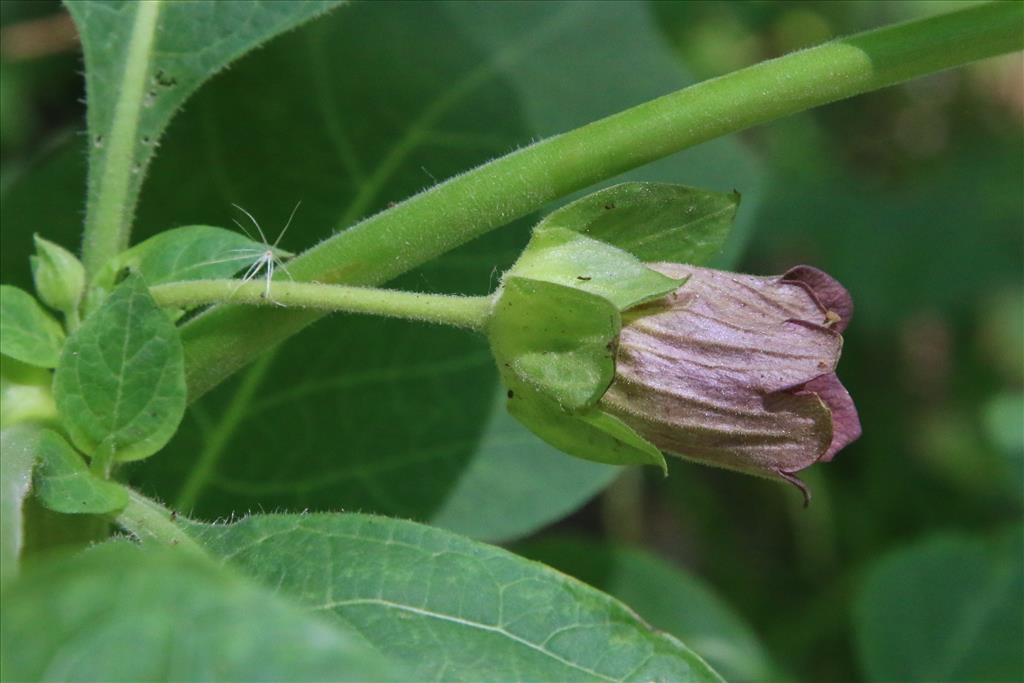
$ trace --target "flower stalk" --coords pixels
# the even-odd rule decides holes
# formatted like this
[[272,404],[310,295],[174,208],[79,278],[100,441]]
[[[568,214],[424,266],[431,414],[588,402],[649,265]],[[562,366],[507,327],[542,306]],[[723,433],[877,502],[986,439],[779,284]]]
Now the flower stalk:
[[361,313],[441,324],[478,331],[485,326],[492,304],[492,298],[488,296],[477,297],[420,293],[363,287],[300,282],[274,281],[270,288],[270,298],[263,283],[226,279],[222,280],[193,280],[156,285],[149,289],[157,304],[163,307],[186,308],[211,304],[233,304],[311,309],[320,311]]

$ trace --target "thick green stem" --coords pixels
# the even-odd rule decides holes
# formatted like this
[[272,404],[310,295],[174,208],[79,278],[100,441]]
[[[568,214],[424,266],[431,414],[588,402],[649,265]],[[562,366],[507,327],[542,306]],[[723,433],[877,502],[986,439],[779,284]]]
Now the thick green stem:
[[128,505],[115,517],[116,523],[128,531],[142,542],[154,542],[178,547],[197,554],[206,554],[201,546],[194,540],[179,526],[177,514],[128,487],[124,487],[129,497]]
[[[935,17],[871,31],[775,59],[689,87],[507,155],[434,187],[319,244],[290,262],[289,269],[296,279],[363,285],[380,284],[495,228],[535,211],[550,201],[649,162],[706,141],[809,108],[1024,47],[1024,3],[1000,2],[974,6]],[[259,354],[324,315],[320,311],[244,310],[234,307],[220,307],[196,318],[184,327],[190,400],[196,399]]]
[[98,168],[90,169],[90,184],[96,183],[90,190],[83,243],[83,261],[89,276],[93,275],[101,266],[127,246],[134,204],[129,191],[135,162],[134,155],[139,124],[146,88],[146,77],[155,40],[161,4],[156,0],[147,0],[138,3],[129,44],[125,56],[125,69],[121,83],[108,138],[100,144],[106,145],[106,153],[97,158],[102,160]]
[[491,297],[474,297],[431,294],[341,285],[327,285],[315,283],[274,281],[268,291],[263,283],[252,282],[241,284],[236,280],[199,280],[178,282],[153,286],[150,291],[158,305],[168,307],[189,307],[216,303],[315,309],[321,311],[362,313],[429,322],[482,331],[493,305]]

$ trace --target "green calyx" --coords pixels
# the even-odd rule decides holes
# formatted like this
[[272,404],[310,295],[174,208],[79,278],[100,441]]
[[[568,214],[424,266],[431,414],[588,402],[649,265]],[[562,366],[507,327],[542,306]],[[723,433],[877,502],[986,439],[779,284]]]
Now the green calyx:
[[721,249],[738,208],[739,196],[662,183],[625,183],[593,193],[561,208],[544,218],[534,229],[531,240],[513,267],[505,275],[486,330],[508,393],[508,411],[545,441],[577,457],[609,464],[651,464],[666,468],[664,457],[657,448],[617,418],[601,409],[600,400],[615,378],[615,359],[623,312],[673,292],[685,283],[648,268],[646,262],[666,261],[698,263],[708,260]]

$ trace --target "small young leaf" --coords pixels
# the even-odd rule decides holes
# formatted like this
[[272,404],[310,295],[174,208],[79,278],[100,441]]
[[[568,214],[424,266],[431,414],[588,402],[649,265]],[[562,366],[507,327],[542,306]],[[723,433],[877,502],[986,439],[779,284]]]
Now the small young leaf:
[[500,371],[508,374],[548,395],[566,409],[574,410],[596,403],[614,378],[615,341],[620,328],[620,317],[615,305],[602,297],[550,282],[508,276],[486,331]]
[[125,267],[140,274],[150,286],[160,283],[187,280],[229,277],[251,264],[266,247],[237,232],[213,226],[196,225],[177,228],[162,232],[124,251],[105,265],[98,274],[96,280],[101,286],[112,287],[118,274]]
[[184,413],[186,394],[182,346],[177,329],[153,301],[141,277],[130,274],[68,340],[55,376],[54,393],[62,421],[76,446],[91,456],[102,446],[115,460],[124,461],[145,458],[160,449],[172,436]]
[[558,227],[538,227],[534,231],[529,244],[507,275],[551,282],[593,293],[608,299],[620,310],[660,297],[677,289],[683,281],[673,279],[644,266],[637,258],[628,252],[570,229]]
[[85,282],[84,267],[74,254],[57,244],[33,235],[37,254],[31,258],[31,267],[36,291],[43,302],[55,309],[64,312],[70,312],[76,310],[84,290]]
[[76,556],[52,559],[8,586],[4,592],[0,634],[0,651],[6,680],[149,681],[402,681],[411,679],[338,619],[322,619],[241,577],[202,558],[159,547],[140,548],[125,542],[110,542]]
[[357,514],[315,514],[311,515],[255,515],[233,525],[194,525],[189,531],[202,544],[245,573],[295,599],[310,609],[329,612],[354,626],[384,653],[411,666],[410,680],[453,681],[602,681],[678,683],[721,681],[716,672],[677,639],[651,629],[620,602],[565,575],[497,548],[412,522]]
[[34,448],[39,460],[34,477],[35,496],[44,506],[57,512],[72,514],[92,513],[100,514],[117,510],[125,506],[128,500],[126,490],[118,485],[102,479],[90,472],[83,459],[60,435],[50,429],[41,429],[36,432]]
[[17,360],[35,366],[49,368],[57,367],[65,337],[62,327],[30,294],[16,287],[0,284],[0,352]]
[[29,492],[32,480],[32,470],[36,460],[36,455],[33,447],[36,428],[26,425],[21,425],[0,431],[0,524],[0,584],[17,575],[18,561],[24,538],[22,505]]
[[720,251],[732,228],[740,198],[738,192],[722,193],[666,183],[646,183],[630,182],[610,187],[579,199],[547,215],[536,228],[563,227],[626,250],[643,262],[669,261],[680,263],[703,264]]

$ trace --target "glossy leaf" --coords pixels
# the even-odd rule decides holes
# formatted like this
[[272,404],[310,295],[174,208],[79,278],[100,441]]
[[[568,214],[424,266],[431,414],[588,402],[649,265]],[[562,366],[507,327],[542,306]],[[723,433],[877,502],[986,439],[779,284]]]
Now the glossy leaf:
[[683,640],[732,683],[779,680],[779,676],[749,625],[702,580],[645,551],[556,535],[517,549],[532,558],[541,561],[610,594],[633,608],[646,622]]
[[553,283],[518,277],[506,278],[488,324],[487,333],[500,371],[554,400],[567,410],[576,410],[595,404],[614,378],[615,344],[621,324],[618,309],[605,298]]
[[40,367],[51,368],[56,367],[65,338],[63,328],[30,294],[16,287],[8,285],[0,285],[0,352],[21,362]]
[[405,681],[400,671],[337,620],[329,621],[312,615],[225,569],[178,551],[155,548],[141,549],[124,542],[113,542],[70,558],[52,559],[5,588],[0,647],[6,680],[124,681],[263,681],[286,680],[321,681]]
[[[588,237],[568,228],[539,226],[533,232],[530,242],[509,273],[525,278],[552,282],[602,296],[614,304],[620,310],[669,294],[683,283],[646,267],[633,255],[602,241]],[[638,224],[633,227],[641,232],[644,225]]]
[[1024,662],[1020,655],[1024,632],[1024,529],[1015,527],[993,541],[953,535],[939,536],[897,551],[877,562],[866,575],[855,605],[855,624],[858,650],[865,674],[871,680],[887,680],[960,683],[1021,680],[1024,675]]
[[27,425],[4,428],[0,433],[0,501],[0,582],[5,582],[17,574],[19,558],[24,542],[23,504],[29,493],[32,481],[32,471],[36,461],[36,453],[33,447],[35,428]]
[[57,512],[72,514],[92,513],[97,514],[112,512],[124,507],[128,500],[127,493],[123,487],[100,478],[90,471],[82,457],[57,433],[48,429],[41,429],[36,432],[33,448],[39,461],[34,474],[34,495],[46,507]]
[[576,231],[625,250],[644,262],[666,261],[699,265],[709,262],[721,252],[732,229],[740,199],[738,192],[724,193],[664,183],[626,183],[608,188],[579,199],[546,216],[537,228],[560,227]]
[[124,461],[144,458],[159,450],[174,433],[184,412],[186,397],[182,347],[177,330],[167,317],[154,303],[141,277],[132,274],[114,290],[99,309],[89,316],[67,342],[54,383],[54,393],[63,424],[79,449],[92,456],[101,447],[116,460]]
[[332,1],[298,0],[287,2],[236,3],[211,0],[142,3],[81,0],[67,4],[80,36],[85,60],[90,175],[87,210],[88,220],[110,219],[114,222],[105,229],[127,235],[142,179],[164,130],[173,115],[203,82],[245,53],[278,34],[291,29],[339,4]]
[[536,563],[529,562],[506,551],[411,522],[354,514],[253,516],[230,526],[194,526],[194,537],[234,566],[315,610],[334,614],[352,625],[385,654],[409,665],[414,680],[459,681],[555,680],[560,681],[719,681],[717,675],[679,641],[650,629],[625,606],[595,590]]

